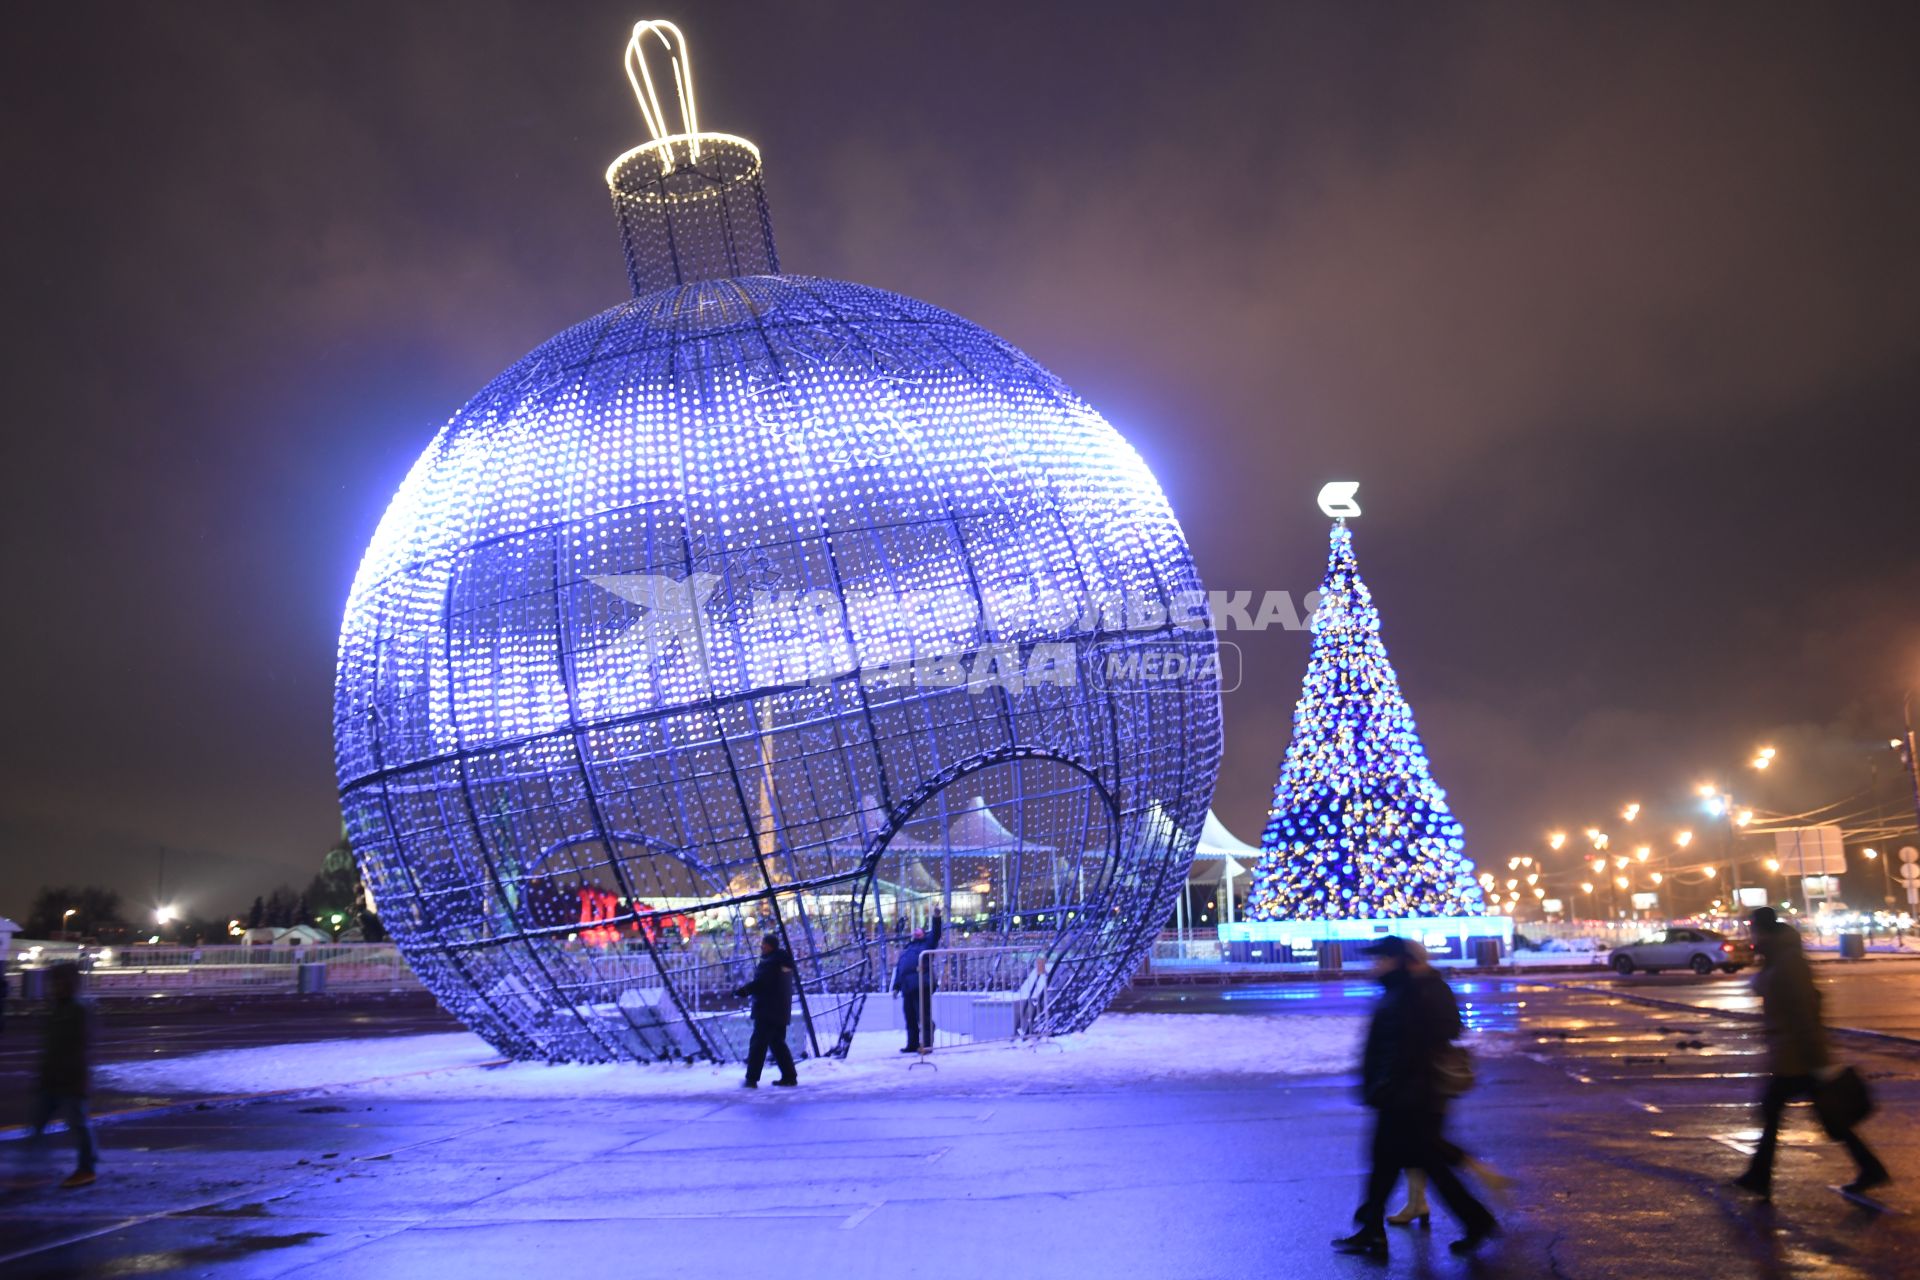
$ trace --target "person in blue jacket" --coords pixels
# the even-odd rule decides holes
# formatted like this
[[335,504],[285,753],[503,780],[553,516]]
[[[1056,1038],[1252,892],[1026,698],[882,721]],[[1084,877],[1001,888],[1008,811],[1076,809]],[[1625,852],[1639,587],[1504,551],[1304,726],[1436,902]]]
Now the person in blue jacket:
[[932,1005],[935,984],[930,972],[924,985],[921,980],[921,955],[939,946],[943,927],[941,913],[935,911],[930,929],[915,932],[912,940],[902,951],[894,972],[894,990],[900,993],[907,1030],[907,1042],[901,1052],[918,1053],[924,1049],[931,1050],[933,1028]]

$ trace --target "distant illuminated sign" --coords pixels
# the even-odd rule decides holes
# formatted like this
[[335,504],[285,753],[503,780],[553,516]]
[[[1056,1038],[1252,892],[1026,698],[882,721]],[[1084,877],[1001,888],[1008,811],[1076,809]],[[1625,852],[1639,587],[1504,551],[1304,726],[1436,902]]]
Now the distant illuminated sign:
[[1362,513],[1356,499],[1359,481],[1332,481],[1324,485],[1318,496],[1318,504],[1323,513],[1330,517],[1339,518],[1357,517]]
[[1841,874],[1846,870],[1841,826],[1830,824],[1781,830],[1775,833],[1776,855],[1785,875],[1815,878]]

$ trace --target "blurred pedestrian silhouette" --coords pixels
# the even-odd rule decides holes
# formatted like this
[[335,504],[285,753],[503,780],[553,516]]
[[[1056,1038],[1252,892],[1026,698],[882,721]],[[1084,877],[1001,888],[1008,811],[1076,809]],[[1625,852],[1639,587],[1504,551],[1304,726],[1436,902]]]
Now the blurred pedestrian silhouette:
[[770,933],[763,936],[754,978],[735,991],[736,996],[750,996],[752,1027],[744,1087],[757,1088],[769,1050],[782,1073],[773,1084],[787,1088],[798,1084],[796,1068],[786,1037],[791,1018],[795,971],[792,955],[781,946],[776,935]]
[[[1747,1169],[1734,1184],[1765,1199],[1770,1198],[1774,1157],[1785,1106],[1796,1098],[1814,1098],[1824,1082],[1836,1074],[1821,1014],[1821,1003],[1798,931],[1780,919],[1770,907],[1754,910],[1748,921],[1760,967],[1751,982],[1762,1001],[1762,1027],[1770,1075],[1759,1102],[1763,1129]],[[1886,1168],[1849,1126],[1831,1134],[1844,1145],[1856,1164],[1857,1178],[1843,1189],[1859,1195],[1891,1180]]]
[[70,961],[51,965],[48,976],[51,1002],[44,1029],[32,1130],[36,1142],[44,1137],[47,1125],[57,1118],[65,1123],[79,1158],[75,1171],[60,1184],[67,1188],[83,1187],[95,1181],[96,1150],[88,1115],[91,1061],[94,1044],[94,1022],[92,1008],[81,996],[79,967]]
[[1376,1112],[1365,1197],[1355,1216],[1357,1231],[1332,1243],[1341,1252],[1384,1258],[1388,1249],[1384,1225],[1387,1200],[1403,1169],[1417,1169],[1467,1231],[1449,1247],[1455,1253],[1470,1253],[1499,1231],[1493,1215],[1464,1187],[1448,1158],[1448,1146],[1442,1134],[1445,1106],[1440,1079],[1442,1057],[1459,1033],[1457,1008],[1448,1020],[1434,995],[1410,969],[1411,950],[1406,940],[1389,934],[1365,950],[1375,958],[1375,974],[1383,989],[1370,1023],[1361,1066],[1361,1098]]
[[901,1052],[915,1053],[931,1049],[933,1028],[932,1000],[935,984],[930,972],[922,983],[920,960],[925,953],[938,947],[942,936],[943,925],[940,911],[933,914],[930,930],[916,931],[911,942],[903,949],[897,962],[894,977],[894,989],[900,993],[907,1032],[907,1042]]
[[[1434,1026],[1447,1034],[1448,1041],[1456,1040],[1464,1030],[1457,1002],[1450,986],[1432,963],[1426,948],[1417,941],[1407,940],[1408,968],[1426,1004]],[[1444,1136],[1444,1128],[1439,1139],[1441,1153],[1449,1165],[1466,1169],[1498,1197],[1509,1191],[1515,1181]],[[1395,1226],[1419,1225],[1423,1230],[1430,1227],[1431,1211],[1426,1192],[1426,1176],[1418,1167],[1405,1169],[1408,1196],[1405,1206],[1385,1220]],[[1451,1096],[1444,1086],[1437,1091],[1443,1114]]]

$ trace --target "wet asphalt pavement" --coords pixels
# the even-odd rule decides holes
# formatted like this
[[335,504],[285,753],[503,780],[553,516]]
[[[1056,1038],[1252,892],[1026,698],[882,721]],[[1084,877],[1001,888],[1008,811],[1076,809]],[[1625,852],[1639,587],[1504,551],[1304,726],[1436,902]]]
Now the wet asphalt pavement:
[[[103,1063],[175,1057],[209,1050],[460,1030],[460,1024],[423,991],[307,997],[280,995],[151,998],[102,1002],[97,1006],[98,1047],[95,1061]],[[38,1010],[15,1001],[0,1029],[0,1131],[27,1122],[32,1082],[36,1079],[39,1030]],[[181,1100],[181,1094],[163,1098],[108,1090],[94,1098],[94,1113],[103,1115]]]
[[[1920,1273],[1916,1218],[1867,1214],[1826,1189],[1847,1176],[1846,1160],[1800,1107],[1789,1118],[1770,1209],[1727,1187],[1752,1139],[1758,1044],[1739,978],[1615,980],[1585,973],[1569,980],[1462,978],[1456,989],[1484,1043],[1480,1085],[1460,1104],[1455,1136],[1520,1179],[1504,1238],[1471,1264],[1446,1253],[1455,1230],[1437,1213],[1432,1232],[1396,1232],[1387,1265],[1330,1255],[1325,1240],[1345,1227],[1360,1181],[1366,1121],[1345,1076],[1026,1091],[987,1099],[943,1090],[936,1075],[923,1095],[810,1099],[804,1090],[630,1103],[373,1100],[321,1094],[169,1111],[105,1125],[101,1183],[79,1192],[55,1191],[65,1149],[32,1159],[20,1143],[0,1143],[0,1276],[475,1277],[589,1268],[635,1275],[1261,1277],[1477,1276],[1498,1277],[1894,1277]],[[1842,1051],[1870,1077],[1883,1109],[1863,1130],[1897,1176],[1890,1203],[1920,1206],[1920,1046],[1849,1036]],[[1132,992],[1129,1006],[1277,1016],[1367,1011],[1372,988],[1358,979],[1216,990],[1189,987]],[[1913,974],[1866,968],[1823,976],[1830,1007],[1898,1020]],[[390,1009],[364,1025],[372,1035],[411,1016]]]

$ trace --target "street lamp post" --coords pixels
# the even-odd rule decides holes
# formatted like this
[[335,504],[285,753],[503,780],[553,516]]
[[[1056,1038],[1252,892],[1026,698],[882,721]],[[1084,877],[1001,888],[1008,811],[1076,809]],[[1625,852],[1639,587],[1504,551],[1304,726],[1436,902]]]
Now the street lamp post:
[[1913,699],[1913,690],[1907,690],[1903,698],[1903,726],[1905,730],[1905,759],[1912,788],[1916,820],[1916,824],[1920,826],[1920,752],[1912,719],[1911,706]]

